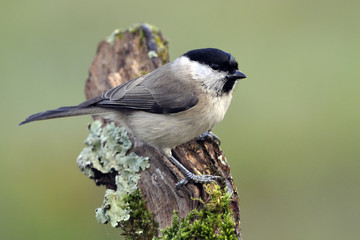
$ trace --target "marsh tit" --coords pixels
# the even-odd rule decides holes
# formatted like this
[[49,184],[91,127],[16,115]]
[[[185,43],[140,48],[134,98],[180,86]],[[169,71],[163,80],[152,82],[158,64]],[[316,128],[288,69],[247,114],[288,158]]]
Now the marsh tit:
[[177,189],[190,181],[203,183],[213,181],[220,177],[209,175],[195,175],[182,166],[171,154],[171,149],[193,139],[210,130],[223,119],[231,101],[233,90],[238,79],[247,78],[244,74],[238,70],[238,64],[231,54],[215,48],[206,48],[189,51],[173,61],[143,76],[133,79],[110,90],[101,95],[88,100],[76,106],[62,107],[32,115],[18,125],[34,121],[55,118],[90,114],[99,115],[103,118],[119,122],[133,135],[136,141],[145,143],[155,147],[168,158],[185,175],[185,179],[176,184]]

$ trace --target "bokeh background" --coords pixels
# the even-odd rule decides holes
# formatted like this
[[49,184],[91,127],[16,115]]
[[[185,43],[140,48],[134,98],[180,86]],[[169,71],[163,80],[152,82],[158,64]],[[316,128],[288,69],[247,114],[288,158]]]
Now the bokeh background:
[[30,114],[60,106],[76,104],[84,100],[83,90],[89,67],[99,42],[117,28],[123,29],[140,22],[148,22],[159,27],[169,41],[172,60],[190,49],[206,47],[216,47],[230,52],[237,58],[240,68],[249,77],[238,83],[231,106],[225,119],[214,131],[220,137],[239,191],[243,234],[243,238],[248,240],[345,239],[357,239],[360,235],[360,65],[360,1],[311,0],[205,1],[141,1],[49,0],[15,1],[3,0],[0,4],[0,95],[1,99],[0,178],[0,239],[119,239],[119,231],[96,222],[94,210],[102,204],[104,188],[98,187],[77,169],[76,159],[88,134],[87,125],[91,118],[83,117],[46,121],[20,127],[16,125]]

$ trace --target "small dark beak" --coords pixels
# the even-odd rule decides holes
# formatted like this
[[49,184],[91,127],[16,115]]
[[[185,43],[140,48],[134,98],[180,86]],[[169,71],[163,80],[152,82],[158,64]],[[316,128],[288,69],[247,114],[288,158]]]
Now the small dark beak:
[[235,72],[226,76],[226,79],[230,80],[234,80],[246,78],[246,75],[239,71],[235,71]]

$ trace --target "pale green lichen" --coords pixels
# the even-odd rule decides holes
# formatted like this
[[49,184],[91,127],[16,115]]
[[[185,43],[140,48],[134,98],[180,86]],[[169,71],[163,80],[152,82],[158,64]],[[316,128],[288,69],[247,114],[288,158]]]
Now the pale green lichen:
[[107,174],[116,173],[115,182],[116,190],[107,189],[105,194],[104,201],[101,207],[96,210],[96,217],[100,223],[109,223],[114,227],[118,226],[121,222],[129,220],[131,210],[128,203],[124,200],[127,196],[133,193],[137,190],[137,184],[140,178],[140,171],[150,167],[148,158],[139,156],[132,152],[128,153],[128,150],[133,146],[125,129],[117,126],[113,123],[108,124],[102,128],[102,123],[99,121],[94,121],[89,127],[90,133],[85,142],[87,146],[81,152],[77,160],[78,165],[82,172],[91,178],[95,178],[95,171]]
[[154,58],[159,56],[158,55],[155,51],[149,51],[148,53],[148,57],[150,58]]
[[114,33],[109,34],[111,35],[107,37],[106,40],[108,43],[113,43],[115,41],[116,37],[117,37],[121,38],[122,36],[122,31],[118,30],[120,29],[116,29],[112,32]]
[[122,200],[124,199],[119,198],[119,194],[115,191],[110,189],[107,189],[105,194],[103,206],[100,208],[96,209],[96,217],[98,221],[105,224],[109,222],[114,227],[116,227],[121,221],[125,221],[129,220],[130,216],[130,209],[127,208],[126,203]]

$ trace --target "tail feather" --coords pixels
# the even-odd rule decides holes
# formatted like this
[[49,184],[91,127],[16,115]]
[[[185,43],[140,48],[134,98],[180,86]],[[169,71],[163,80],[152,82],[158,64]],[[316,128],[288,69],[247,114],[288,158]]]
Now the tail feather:
[[48,119],[65,117],[83,115],[95,114],[104,113],[108,111],[108,110],[104,108],[94,107],[84,107],[74,106],[71,106],[67,107],[61,107],[57,109],[51,110],[46,111],[34,114],[25,119],[23,122],[19,123],[19,125],[22,125],[31,122],[35,121]]

